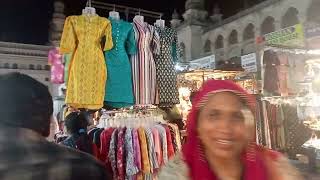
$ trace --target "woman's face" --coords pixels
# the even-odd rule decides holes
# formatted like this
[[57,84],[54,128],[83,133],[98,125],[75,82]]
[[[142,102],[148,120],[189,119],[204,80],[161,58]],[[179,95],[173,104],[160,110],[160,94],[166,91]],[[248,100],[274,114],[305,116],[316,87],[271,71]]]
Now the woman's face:
[[199,137],[205,149],[206,155],[213,156],[217,158],[223,158],[225,159],[237,157],[241,154],[248,141],[248,131],[251,131],[245,125],[245,120],[242,111],[244,107],[239,97],[229,92],[222,92],[210,96],[210,97],[207,103],[200,111],[198,122],[198,128],[197,128]]

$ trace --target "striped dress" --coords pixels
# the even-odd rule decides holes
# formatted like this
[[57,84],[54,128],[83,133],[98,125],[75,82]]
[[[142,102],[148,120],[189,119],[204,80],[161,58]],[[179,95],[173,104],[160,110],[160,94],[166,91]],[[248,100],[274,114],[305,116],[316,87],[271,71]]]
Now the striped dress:
[[141,105],[158,104],[156,96],[157,96],[156,77],[156,68],[154,58],[154,54],[159,54],[160,50],[160,39],[159,35],[155,29],[155,27],[144,22],[141,22],[135,19],[134,18],[133,23],[135,33],[135,37],[138,49],[137,54],[131,57],[132,68],[135,103]]

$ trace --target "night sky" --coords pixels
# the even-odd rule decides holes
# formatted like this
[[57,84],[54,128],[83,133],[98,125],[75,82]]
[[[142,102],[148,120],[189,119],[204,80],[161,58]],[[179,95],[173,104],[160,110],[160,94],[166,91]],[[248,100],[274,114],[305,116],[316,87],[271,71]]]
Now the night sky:
[[[53,10],[53,0],[1,0],[0,13],[0,41],[4,41],[35,44],[46,44],[48,41],[48,36],[49,22],[50,22]],[[165,13],[164,19],[169,20],[174,9],[177,9],[181,15],[184,11],[185,0],[112,0],[99,0],[103,2],[113,3],[123,5],[154,11]],[[210,12],[214,4],[218,3],[221,8],[225,18],[230,16],[240,11],[243,7],[243,0],[207,0],[206,7]],[[81,10],[85,7],[86,0],[65,0],[66,7],[65,12],[66,15],[81,14]]]

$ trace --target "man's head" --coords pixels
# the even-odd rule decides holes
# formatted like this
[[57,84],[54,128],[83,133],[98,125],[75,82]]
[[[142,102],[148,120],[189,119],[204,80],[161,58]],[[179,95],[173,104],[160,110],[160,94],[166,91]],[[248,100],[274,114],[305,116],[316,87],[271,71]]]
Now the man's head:
[[9,73],[11,74],[0,75],[0,126],[7,126],[14,127],[31,129],[37,132],[46,137],[50,134],[50,121],[53,111],[53,106],[52,97],[47,87],[41,83],[34,79],[26,75],[18,73]]

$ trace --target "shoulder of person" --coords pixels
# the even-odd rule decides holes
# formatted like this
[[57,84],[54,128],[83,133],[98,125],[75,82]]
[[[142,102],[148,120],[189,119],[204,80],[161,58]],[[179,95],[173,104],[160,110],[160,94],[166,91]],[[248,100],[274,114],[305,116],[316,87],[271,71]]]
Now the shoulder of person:
[[[270,180],[302,180],[304,179],[297,169],[290,164],[287,158],[279,153],[278,153],[268,150],[264,152],[265,154],[265,160],[268,171],[270,175]],[[178,154],[164,167],[163,167],[159,174],[159,180],[165,179],[166,180],[187,180],[188,178],[188,169],[187,165],[183,159],[183,158],[182,154]]]
[[87,179],[107,180],[112,179],[110,175],[106,170],[105,166],[100,162],[90,155],[79,151],[75,149],[59,145],[56,146],[59,146],[55,149],[60,152],[55,154],[56,158],[55,156],[56,162],[58,164],[64,165],[65,169],[70,169],[72,178],[70,179],[76,179],[78,178],[73,178],[74,176],[82,178]]
[[183,159],[183,157],[181,153],[179,153],[163,167],[158,176],[159,180],[187,180],[188,178],[188,169],[187,165]]
[[270,179],[273,180],[303,180],[304,178],[294,166],[290,164],[289,160],[283,155],[279,153],[272,151],[268,150],[264,153],[266,153],[265,157],[266,159],[265,160],[268,170],[269,173],[271,177]]

